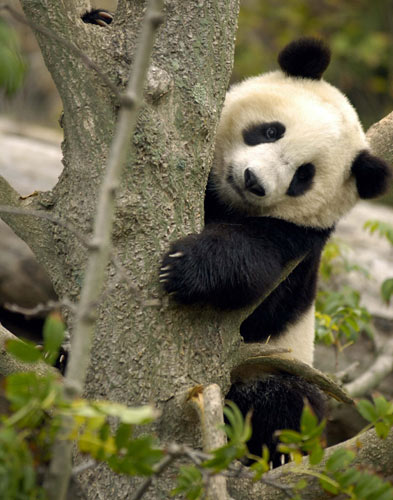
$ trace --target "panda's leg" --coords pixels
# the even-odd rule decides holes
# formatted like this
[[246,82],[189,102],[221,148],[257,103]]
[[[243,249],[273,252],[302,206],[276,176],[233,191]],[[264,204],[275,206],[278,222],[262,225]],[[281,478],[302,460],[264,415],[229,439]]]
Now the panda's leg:
[[252,410],[252,436],[247,445],[251,454],[261,456],[263,444],[268,447],[274,468],[282,464],[282,454],[276,450],[277,438],[274,433],[279,430],[286,429],[299,430],[301,415],[306,399],[320,421],[324,414],[325,398],[316,386],[298,377],[288,374],[270,374],[261,379],[234,383],[225,398],[234,402],[239,408],[244,416]]

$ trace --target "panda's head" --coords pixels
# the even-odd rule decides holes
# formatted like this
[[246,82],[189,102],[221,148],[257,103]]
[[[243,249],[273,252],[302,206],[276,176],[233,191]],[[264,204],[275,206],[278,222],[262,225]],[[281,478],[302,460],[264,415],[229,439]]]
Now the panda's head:
[[248,79],[232,87],[227,95],[217,132],[213,179],[219,195],[226,203],[247,214],[274,216],[302,225],[326,228],[334,225],[340,217],[350,209],[359,198],[372,198],[381,194],[387,189],[390,173],[388,166],[370,153],[367,141],[356,112],[347,99],[340,91],[320,78],[330,61],[330,51],[320,40],[304,38],[287,45],[278,57],[281,70]]

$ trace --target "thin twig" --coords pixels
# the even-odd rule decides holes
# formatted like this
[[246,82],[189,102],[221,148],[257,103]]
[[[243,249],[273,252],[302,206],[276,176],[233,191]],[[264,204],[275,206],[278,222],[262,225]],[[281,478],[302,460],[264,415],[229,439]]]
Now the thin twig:
[[[126,99],[121,100],[121,104],[128,103],[120,108],[115,131],[108,157],[108,163],[100,189],[94,225],[92,243],[89,247],[90,253],[73,330],[71,352],[64,383],[64,396],[66,400],[72,400],[82,394],[90,360],[90,356],[96,324],[96,311],[92,309],[92,304],[97,304],[104,285],[105,275],[111,252],[111,236],[114,219],[116,200],[116,193],[136,124],[138,113],[143,97],[143,87],[148,69],[154,41],[154,34],[162,20],[163,0],[149,0],[132,70],[126,92]],[[61,424],[61,429],[52,450],[52,460],[44,484],[49,500],[62,500],[66,497],[71,470],[71,459],[72,443],[63,437],[68,435],[72,422],[64,417]]]
[[52,214],[43,211],[26,209],[27,208],[21,208],[13,207],[5,205],[0,205],[0,213],[22,216],[34,217],[46,220],[61,227],[65,229],[74,235],[85,247],[89,247],[90,244],[87,238],[79,231],[78,231],[72,223],[67,222],[60,218]]
[[72,476],[75,477],[85,471],[98,465],[98,462],[92,459],[91,459],[82,463],[77,466],[73,467],[72,472]]
[[32,308],[28,308],[22,307],[16,304],[10,303],[6,303],[3,305],[4,309],[27,316],[37,316],[42,314],[46,314],[54,310],[60,309],[64,306],[74,312],[76,309],[76,305],[68,300],[64,299],[61,301],[49,301],[42,304],[38,304]]
[[140,486],[135,493],[129,500],[140,500],[146,492],[152,483],[154,478],[160,476],[176,459],[180,455],[173,453],[164,457],[153,469],[153,475],[148,477]]
[[[91,242],[77,229],[73,223],[65,221],[57,216],[44,211],[32,210],[25,208],[20,208],[4,205],[0,205],[0,213],[23,216],[29,216],[43,219],[65,229],[75,236],[79,242],[83,244],[87,248],[91,247]],[[126,283],[131,293],[136,294],[138,290],[122,264],[121,263],[117,255],[112,252],[111,258],[111,262],[122,280]],[[73,305],[70,303],[65,303],[69,308]],[[105,291],[104,296],[108,295]]]
[[121,101],[121,94],[115,84],[110,80],[106,74],[102,72],[100,67],[85,54],[73,43],[68,40],[64,39],[51,30],[44,26],[37,24],[30,20],[28,20],[9,5],[5,3],[6,4],[0,4],[0,10],[7,10],[17,21],[27,25],[36,31],[50,38],[55,40],[60,44],[70,50],[74,55],[78,57],[87,68],[94,70],[103,82],[115,95],[118,100]]
[[293,487],[288,485],[282,484],[281,482],[268,479],[264,477],[263,476],[260,480],[262,483],[277,489],[281,491],[289,498],[293,498]]

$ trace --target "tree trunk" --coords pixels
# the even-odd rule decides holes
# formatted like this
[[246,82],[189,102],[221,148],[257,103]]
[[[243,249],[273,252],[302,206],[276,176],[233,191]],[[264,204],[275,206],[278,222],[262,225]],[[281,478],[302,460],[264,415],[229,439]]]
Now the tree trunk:
[[[175,238],[201,229],[204,191],[213,153],[214,133],[232,67],[233,47],[238,11],[238,0],[221,0],[192,2],[166,1],[165,20],[157,35],[152,63],[145,91],[146,102],[141,112],[118,198],[113,241],[117,257],[135,285],[137,291],[132,291],[112,266],[108,270],[108,292],[102,298],[86,392],[88,398],[103,398],[135,405],[152,402],[161,409],[162,415],[154,428],[161,442],[177,441],[195,446],[201,441],[196,416],[186,410],[185,395],[196,384],[218,383],[225,394],[229,384],[231,355],[239,346],[239,324],[246,313],[222,315],[212,310],[180,307],[163,295],[158,283],[158,270],[161,256]],[[63,100],[64,154],[64,170],[55,189],[23,201],[23,206],[55,215],[73,224],[82,236],[91,231],[97,191],[105,164],[116,115],[116,97],[98,73],[86,67],[78,56],[65,45],[39,31],[38,26],[44,26],[75,45],[94,61],[116,86],[124,87],[144,11],[144,2],[120,1],[114,21],[108,29],[82,23],[80,16],[84,9],[75,1],[71,8],[55,0],[44,2],[21,0],[26,15],[36,26],[36,33],[46,62]],[[87,251],[73,234],[45,220],[8,215],[3,218],[29,245],[48,271],[59,296],[78,300]],[[134,490],[136,484],[128,478],[116,476],[103,466],[83,474],[80,482],[87,498],[124,498]],[[174,483],[167,476],[148,492],[147,498],[166,498]],[[3,200],[10,204],[21,206],[15,195],[3,181],[0,187]],[[72,328],[72,317],[67,321]]]
[[[158,270],[161,257],[172,241],[185,234],[198,231],[201,227],[205,185],[212,158],[215,130],[231,71],[239,0],[166,0],[165,21],[159,31],[145,92],[145,104],[141,112],[119,194],[113,240],[116,256],[134,284],[131,288],[113,265],[109,266],[107,292],[102,298],[86,392],[88,398],[103,398],[135,405],[152,402],[161,409],[161,417],[153,427],[161,443],[176,441],[198,447],[201,439],[197,417],[185,402],[187,393],[195,385],[217,383],[225,395],[230,382],[230,371],[239,359],[239,326],[249,310],[220,313],[209,308],[179,307],[163,294],[158,283]],[[105,82],[104,74],[121,90],[126,83],[144,10],[144,2],[120,0],[114,21],[108,29],[82,23],[80,17],[86,9],[85,1],[21,0],[27,18],[33,23],[46,62],[63,100],[64,154],[64,170],[56,187],[51,191],[24,200],[0,177],[0,203],[54,215],[74,225],[80,238],[66,229],[41,218],[7,214],[2,217],[31,248],[47,270],[60,297],[77,301],[84,272],[87,250],[80,240],[91,231],[97,192],[105,166],[118,106],[116,95]],[[103,465],[80,475],[81,496],[87,498],[127,498],[135,488],[136,481],[113,474]],[[237,500],[268,495],[266,487],[235,479],[231,486],[231,494]],[[173,486],[173,476],[169,472],[152,486],[144,498],[168,498],[168,492]],[[383,154],[385,141],[380,137],[390,138],[392,119],[370,132],[375,153]],[[88,67],[70,46],[70,42],[98,65],[102,74]],[[39,27],[48,28],[69,45],[42,32]],[[282,498],[275,489],[270,498]],[[67,318],[72,331],[72,317]]]

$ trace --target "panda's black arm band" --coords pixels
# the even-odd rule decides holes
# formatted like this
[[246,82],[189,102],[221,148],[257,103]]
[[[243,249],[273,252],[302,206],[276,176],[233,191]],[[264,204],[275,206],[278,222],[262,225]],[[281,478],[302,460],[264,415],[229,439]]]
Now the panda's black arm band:
[[288,262],[303,256],[317,244],[321,246],[322,235],[319,231],[306,229],[277,219],[267,218],[257,218],[256,220],[248,219],[241,224],[208,224],[201,234],[187,237],[174,243],[162,264],[162,281],[166,291],[174,294],[174,298],[183,303],[205,302],[221,308],[233,309],[254,303],[269,290],[283,271]]

